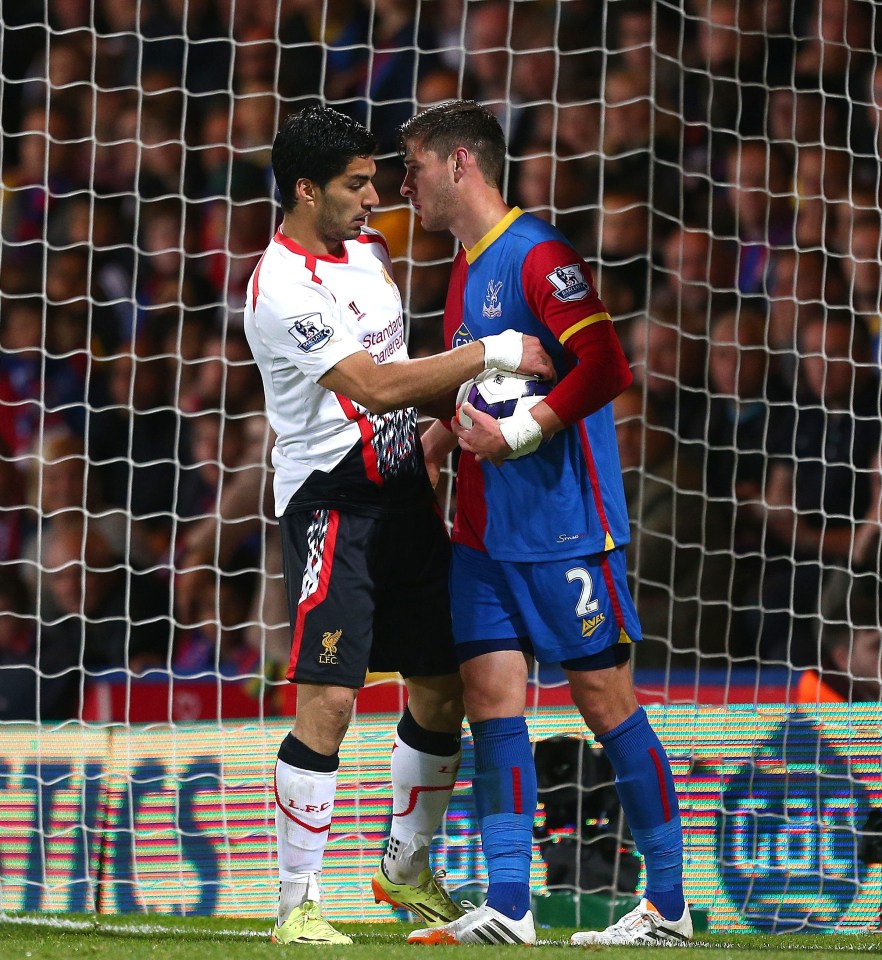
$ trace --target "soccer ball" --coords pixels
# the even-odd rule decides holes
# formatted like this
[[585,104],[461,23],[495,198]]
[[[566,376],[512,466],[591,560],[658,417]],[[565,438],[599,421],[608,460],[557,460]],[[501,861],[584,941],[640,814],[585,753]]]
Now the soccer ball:
[[502,371],[492,367],[463,384],[459,389],[456,402],[458,422],[467,429],[472,426],[472,419],[462,412],[461,405],[467,401],[477,409],[498,420],[509,418],[518,410],[528,410],[545,398],[551,391],[553,384],[549,381],[541,381],[533,376]]

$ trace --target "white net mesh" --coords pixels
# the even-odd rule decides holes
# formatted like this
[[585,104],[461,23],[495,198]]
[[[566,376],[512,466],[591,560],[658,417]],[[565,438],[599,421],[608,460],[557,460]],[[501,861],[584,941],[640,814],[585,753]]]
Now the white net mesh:
[[[509,139],[507,198],[556,222],[590,263],[633,366],[636,384],[616,401],[625,487],[631,512],[633,588],[647,640],[635,653],[637,687],[646,702],[772,702],[837,698],[878,701],[880,477],[879,353],[882,115],[881,16],[870,0],[656,0],[536,0],[4,0],[2,7],[2,254],[0,280],[0,721],[169,722],[286,716],[289,633],[277,533],[272,515],[263,394],[240,325],[247,281],[278,220],[268,153],[280,117],[318,98],[367,122],[379,136],[378,209],[371,221],[389,240],[405,305],[412,356],[441,350],[440,321],[455,244],[448,236],[423,232],[398,194],[402,171],[395,153],[395,127],[421,106],[456,96],[474,97],[497,111]],[[536,669],[531,704],[557,703],[562,676],[553,666]],[[401,689],[376,677],[371,706],[396,711]],[[449,474],[439,493],[449,517],[454,497]],[[22,889],[47,884],[46,875],[30,872]]]

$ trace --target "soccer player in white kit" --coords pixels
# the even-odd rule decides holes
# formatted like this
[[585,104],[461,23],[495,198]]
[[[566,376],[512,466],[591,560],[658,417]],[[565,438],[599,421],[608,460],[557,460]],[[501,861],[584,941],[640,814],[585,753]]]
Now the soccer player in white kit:
[[510,331],[428,358],[408,360],[400,297],[385,240],[365,223],[378,198],[373,182],[375,140],[363,126],[329,107],[310,107],[286,118],[274,141],[272,161],[285,216],[249,281],[244,328],[263,380],[268,417],[277,437],[273,451],[275,508],[280,525],[292,634],[288,679],[297,684],[296,720],[280,747],[274,774],[280,891],[278,918],[272,939],[280,943],[352,942],[321,917],[320,873],[333,810],[339,749],[367,670],[399,670],[408,688],[408,704],[398,725],[392,757],[393,817],[386,853],[371,883],[375,899],[407,908],[429,924],[443,924],[461,915],[429,866],[429,844],[442,819],[456,779],[463,713],[462,692],[452,641],[447,586],[449,540],[426,471],[414,407],[449,392],[490,366],[549,377],[552,365],[536,339]]

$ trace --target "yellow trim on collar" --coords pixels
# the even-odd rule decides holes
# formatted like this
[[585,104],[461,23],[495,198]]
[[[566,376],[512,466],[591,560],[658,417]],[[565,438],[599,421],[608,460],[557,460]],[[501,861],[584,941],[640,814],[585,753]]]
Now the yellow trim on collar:
[[522,215],[524,211],[518,207],[513,207],[505,217],[501,220],[470,249],[466,249],[466,260],[471,265],[514,221]]
[[563,345],[573,335],[588,326],[603,320],[611,320],[610,315],[606,312],[598,312],[576,323],[563,332],[559,338],[559,342]]

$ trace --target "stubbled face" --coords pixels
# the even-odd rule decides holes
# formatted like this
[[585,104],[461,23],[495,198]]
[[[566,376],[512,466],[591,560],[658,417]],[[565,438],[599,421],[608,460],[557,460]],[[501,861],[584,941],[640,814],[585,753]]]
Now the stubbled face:
[[316,231],[331,247],[343,241],[355,239],[360,233],[372,208],[380,202],[373,180],[376,172],[376,164],[372,157],[356,157],[349,164],[344,172],[328,182],[324,188],[315,187],[316,217]]
[[434,151],[409,143],[403,159],[407,171],[400,190],[401,195],[410,201],[425,230],[434,231],[450,229],[455,206],[455,197],[452,179],[450,158],[441,158]]

